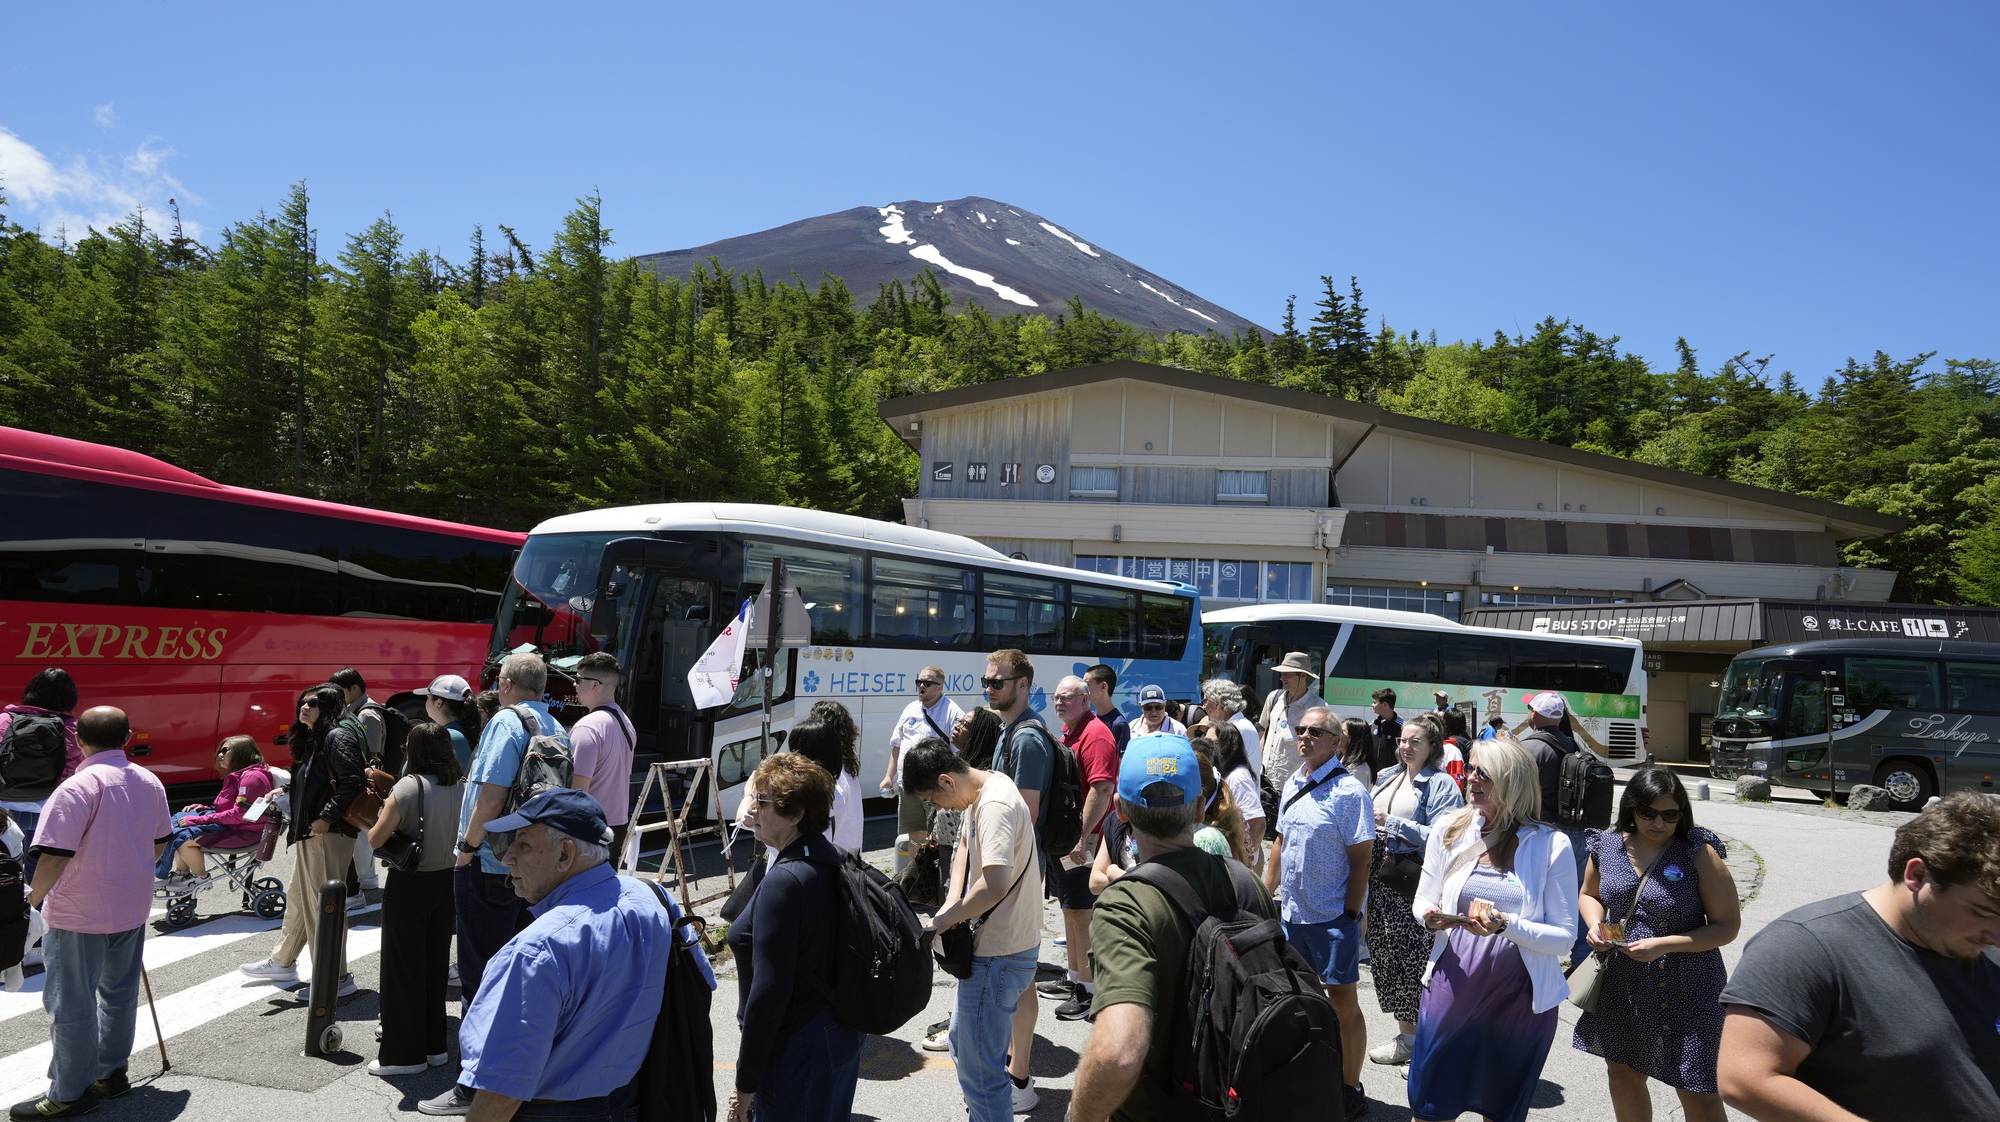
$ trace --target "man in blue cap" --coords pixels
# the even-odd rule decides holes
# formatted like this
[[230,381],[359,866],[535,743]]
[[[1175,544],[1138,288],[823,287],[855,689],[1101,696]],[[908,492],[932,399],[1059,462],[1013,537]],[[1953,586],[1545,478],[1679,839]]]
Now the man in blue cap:
[[[511,814],[487,821],[486,833],[512,834],[503,858],[516,893],[528,903],[532,921],[490,959],[461,1025],[462,1084],[475,1092],[469,1116],[480,1121],[614,1119],[631,1104],[613,1100],[634,1078],[646,1054],[661,1001],[677,906],[662,909],[659,897],[641,881],[616,875],[609,862],[612,832],[598,803],[586,792],[562,787],[532,797]],[[712,988],[715,978],[697,947],[697,956]]]
[[[1095,1026],[1081,1059],[1069,1117],[1076,1122],[1098,1122],[1110,1118],[1140,1122],[1184,1116],[1189,1103],[1177,1093],[1181,1083],[1170,1069],[1173,1051],[1167,1038],[1177,1010],[1185,1003],[1183,969],[1193,934],[1163,892],[1130,879],[1114,879],[1100,896],[1091,920]],[[1275,914],[1267,891],[1243,865],[1196,849],[1192,838],[1202,819],[1202,766],[1185,735],[1163,733],[1134,736],[1124,755],[1117,778],[1116,807],[1137,840],[1139,861],[1156,863],[1182,876],[1212,911],[1229,916],[1244,906],[1268,918]]]

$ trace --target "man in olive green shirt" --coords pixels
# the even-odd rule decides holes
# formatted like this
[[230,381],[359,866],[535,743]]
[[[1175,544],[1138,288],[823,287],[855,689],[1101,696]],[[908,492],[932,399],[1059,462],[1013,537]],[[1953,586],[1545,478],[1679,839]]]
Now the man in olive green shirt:
[[[1069,1115],[1072,1122],[1157,1122],[1185,1115],[1187,1102],[1176,1097],[1168,1035],[1182,1003],[1185,967],[1193,933],[1164,894],[1148,885],[1115,879],[1100,896],[1091,921],[1091,957],[1096,984],[1093,1030],[1081,1060]],[[1122,760],[1117,783],[1117,810],[1131,826],[1141,861],[1155,861],[1182,875],[1206,904],[1228,915],[1239,903],[1228,869],[1229,861],[1193,847],[1201,806],[1201,765],[1184,736],[1163,733],[1134,736]],[[1266,917],[1276,913],[1260,884],[1260,905]]]

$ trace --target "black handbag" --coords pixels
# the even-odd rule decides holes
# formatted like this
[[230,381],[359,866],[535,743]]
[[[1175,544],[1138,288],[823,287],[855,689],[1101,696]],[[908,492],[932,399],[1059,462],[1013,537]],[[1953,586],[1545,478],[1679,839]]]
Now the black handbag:
[[422,860],[422,847],[421,840],[424,830],[424,817],[425,797],[424,782],[421,776],[414,776],[418,784],[417,805],[417,826],[415,835],[406,834],[400,828],[391,834],[375,851],[377,858],[391,869],[407,873],[417,872]]
[[1412,853],[1392,853],[1386,853],[1378,875],[1383,886],[1404,897],[1414,899],[1421,879],[1423,864],[1420,856]]

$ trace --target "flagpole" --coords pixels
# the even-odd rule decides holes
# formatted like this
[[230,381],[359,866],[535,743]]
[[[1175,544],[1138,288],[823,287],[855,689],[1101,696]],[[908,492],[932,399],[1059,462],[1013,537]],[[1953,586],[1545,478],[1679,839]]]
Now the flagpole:
[[781,629],[777,624],[782,621],[785,604],[784,585],[786,574],[785,562],[782,557],[773,557],[771,575],[767,589],[769,608],[764,621],[758,621],[765,629],[765,655],[761,671],[763,677],[760,755],[767,757],[771,751],[771,734],[775,662],[781,639]]

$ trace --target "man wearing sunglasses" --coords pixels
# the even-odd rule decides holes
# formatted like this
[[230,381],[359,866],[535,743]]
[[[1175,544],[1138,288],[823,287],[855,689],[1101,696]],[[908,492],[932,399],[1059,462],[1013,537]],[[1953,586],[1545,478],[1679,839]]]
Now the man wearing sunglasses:
[[[963,709],[945,693],[945,673],[939,666],[925,666],[916,677],[917,697],[906,706],[893,729],[889,743],[889,759],[881,790],[884,795],[895,794],[898,798],[898,833],[908,837],[910,853],[928,839],[928,804],[903,788],[903,767],[907,752],[923,740],[935,737],[951,743],[949,732],[964,715]],[[897,852],[905,852],[900,844]]]

